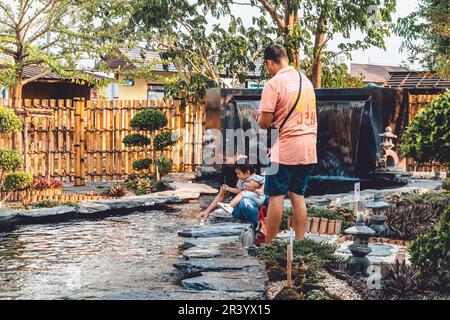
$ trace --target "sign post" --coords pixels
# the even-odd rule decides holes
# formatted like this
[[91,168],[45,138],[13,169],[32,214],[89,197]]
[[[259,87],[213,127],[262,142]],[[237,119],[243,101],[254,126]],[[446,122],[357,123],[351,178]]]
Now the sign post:
[[357,214],[359,209],[360,193],[360,182],[358,182],[354,184],[354,199],[355,211]]

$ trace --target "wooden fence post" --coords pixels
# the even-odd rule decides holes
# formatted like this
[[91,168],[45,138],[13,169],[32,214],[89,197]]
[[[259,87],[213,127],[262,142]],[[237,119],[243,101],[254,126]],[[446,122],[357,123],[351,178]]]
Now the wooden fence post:
[[85,156],[84,135],[85,137],[84,120],[84,108],[85,100],[76,100],[75,103],[75,133],[74,131],[75,163],[74,165],[75,169],[75,186],[85,186],[85,165],[84,161]]

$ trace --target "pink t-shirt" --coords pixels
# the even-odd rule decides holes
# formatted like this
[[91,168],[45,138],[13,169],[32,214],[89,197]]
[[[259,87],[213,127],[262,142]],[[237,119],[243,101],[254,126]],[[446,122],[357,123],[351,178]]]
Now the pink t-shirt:
[[[306,76],[302,74],[302,90],[301,97],[294,111],[279,133],[279,138],[272,147],[270,153],[271,162],[290,165],[304,164],[312,164],[317,163],[317,154],[316,150],[317,130],[316,100],[313,85]],[[273,113],[273,121],[276,128],[279,128],[281,124],[293,106],[297,98],[299,87],[299,74],[294,67],[290,66],[282,69],[264,85],[259,111]]]

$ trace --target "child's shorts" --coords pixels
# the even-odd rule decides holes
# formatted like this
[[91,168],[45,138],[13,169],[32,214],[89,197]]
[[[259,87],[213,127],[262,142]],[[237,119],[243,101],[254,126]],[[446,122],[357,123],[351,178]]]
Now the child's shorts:
[[265,200],[265,195],[259,195],[256,193],[252,191],[241,191],[243,198],[247,198],[252,200],[256,203],[258,207],[260,207],[264,204]]

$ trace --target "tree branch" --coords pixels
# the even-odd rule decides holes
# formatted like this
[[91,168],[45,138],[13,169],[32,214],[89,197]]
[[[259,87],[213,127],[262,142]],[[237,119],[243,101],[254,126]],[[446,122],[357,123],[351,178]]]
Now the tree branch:
[[280,29],[285,30],[286,26],[285,24],[274,8],[271,6],[267,0],[259,0],[259,1],[269,13],[277,25]]

